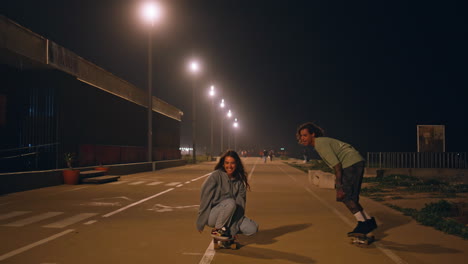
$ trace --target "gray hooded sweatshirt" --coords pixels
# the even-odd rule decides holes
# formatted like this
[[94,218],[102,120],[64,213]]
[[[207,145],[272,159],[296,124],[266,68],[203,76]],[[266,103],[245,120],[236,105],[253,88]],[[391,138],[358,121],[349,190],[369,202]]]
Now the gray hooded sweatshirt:
[[200,199],[200,204],[197,221],[196,222],[197,230],[203,230],[205,225],[207,225],[211,209],[224,200],[230,198],[234,199],[236,202],[237,208],[232,218],[230,227],[231,235],[236,235],[239,231],[239,227],[244,217],[246,200],[246,187],[242,181],[235,179],[230,179],[226,172],[219,169],[211,173],[202,185]]

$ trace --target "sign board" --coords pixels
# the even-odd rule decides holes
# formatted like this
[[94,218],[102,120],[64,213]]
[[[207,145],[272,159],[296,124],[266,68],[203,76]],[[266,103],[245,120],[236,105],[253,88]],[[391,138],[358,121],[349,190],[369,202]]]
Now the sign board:
[[418,152],[445,152],[445,125],[417,125],[417,148]]

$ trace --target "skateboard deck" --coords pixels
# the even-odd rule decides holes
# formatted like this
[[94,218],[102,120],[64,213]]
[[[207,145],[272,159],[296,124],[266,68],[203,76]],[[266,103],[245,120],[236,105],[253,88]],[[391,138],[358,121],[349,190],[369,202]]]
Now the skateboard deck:
[[213,243],[215,251],[217,249],[238,249],[238,243],[236,239],[234,238],[221,239],[214,237],[213,238]]
[[375,241],[375,236],[371,233],[366,234],[360,233],[353,233],[348,235],[351,239],[351,243],[358,246],[367,246],[371,244],[371,243]]

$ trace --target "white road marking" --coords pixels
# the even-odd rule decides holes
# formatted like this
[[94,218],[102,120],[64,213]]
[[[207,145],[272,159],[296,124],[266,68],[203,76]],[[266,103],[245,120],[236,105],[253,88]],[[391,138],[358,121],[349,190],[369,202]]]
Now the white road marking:
[[139,181],[131,183],[128,185],[138,185],[143,183],[146,181]]
[[97,198],[93,199],[96,200],[101,200],[116,199],[122,199],[126,200],[131,201],[132,199],[125,196],[121,196],[117,197],[113,197],[99,198]]
[[31,217],[20,220],[7,224],[6,224],[3,226],[19,227],[27,225],[33,223],[49,218],[62,214],[64,213],[62,212],[49,212],[45,213]]
[[117,206],[121,206],[121,203],[117,202],[92,202],[88,203],[81,204],[79,205],[90,206],[115,206],[113,207]]
[[23,247],[9,252],[5,254],[0,256],[0,261],[2,261],[16,255],[26,251],[35,247],[46,243],[50,241],[60,237],[74,231],[74,229],[69,229],[60,233],[53,235],[49,237],[33,243],[29,245]]
[[193,182],[208,176],[212,173],[209,173],[204,175],[191,180]]
[[0,215],[0,220],[3,220],[11,218],[22,215],[29,213],[31,211],[14,211],[12,212]]
[[[314,192],[310,189],[308,187],[304,186],[305,190],[319,201],[325,206],[328,208],[341,219],[350,227],[354,227],[354,223],[337,210],[327,202],[320,197]],[[374,242],[375,245],[377,249],[378,249],[394,262],[398,264],[407,264],[407,262],[406,262],[393,252],[382,245],[378,242]],[[295,181],[297,181],[294,177],[289,174],[282,168],[278,166],[283,172]]]
[[176,186],[177,188],[183,186],[185,184],[180,184]]
[[212,240],[211,242],[205,252],[205,253],[199,263],[200,264],[207,264],[211,263],[212,260],[215,254],[214,245]]
[[253,173],[259,160],[257,159],[248,176],[248,180],[250,181]]
[[93,224],[97,222],[97,220],[91,220],[83,224],[85,225],[89,225]]
[[172,182],[165,185],[166,186],[175,186],[181,183],[179,182]]
[[175,189],[173,188],[171,188],[169,189],[154,195],[141,200],[132,204],[126,206],[117,210],[102,216],[103,217],[109,217],[113,215],[123,211],[134,206],[144,202],[161,195],[171,191]]
[[71,217],[43,226],[43,227],[50,228],[63,228],[69,225],[79,222],[83,220],[94,216],[98,214],[96,213],[82,213]]
[[175,209],[184,209],[193,208],[197,208],[200,206],[198,205],[177,206],[170,206],[159,204],[155,204],[152,209],[148,209],[149,211],[164,212],[172,211]]
[[157,182],[153,182],[146,185],[154,186],[152,185],[157,185],[162,183],[164,182],[155,181]]
[[114,185],[123,184],[123,183],[127,183],[129,181],[116,181],[108,184]]

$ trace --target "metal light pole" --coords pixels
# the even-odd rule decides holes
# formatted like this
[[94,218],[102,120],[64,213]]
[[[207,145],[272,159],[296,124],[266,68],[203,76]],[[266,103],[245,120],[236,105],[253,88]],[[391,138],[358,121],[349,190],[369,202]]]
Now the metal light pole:
[[222,154],[224,152],[223,145],[223,124],[224,114],[223,110],[225,105],[224,103],[224,99],[222,99],[220,106],[222,108],[221,111],[222,112],[221,117],[221,128],[220,133],[221,131],[220,140],[221,138],[220,143],[220,153]]
[[153,135],[152,130],[152,33],[154,25],[155,20],[159,19],[161,15],[161,10],[158,4],[152,3],[146,3],[142,8],[142,12],[145,19],[150,22],[150,26],[148,34],[148,85],[147,89],[148,94],[147,121],[147,154],[148,162],[152,162],[152,139]]
[[152,26],[149,31],[148,38],[148,112],[147,110],[148,128],[147,135],[148,149],[147,154],[149,163],[150,162],[152,162],[152,87],[152,59],[151,61],[152,53],[151,45],[152,43]]
[[214,153],[213,152],[213,130],[214,108],[214,97],[215,93],[213,84],[210,88],[210,92],[209,94],[211,98],[211,132],[210,151],[210,157],[212,157]]
[[[193,147],[192,151],[193,159],[193,163],[196,163],[196,99],[195,101],[196,93],[196,75],[193,80],[192,103],[192,141]],[[195,75],[197,74],[199,70],[199,66],[198,62],[194,61],[193,60],[190,64],[190,71]]]
[[236,117],[233,125],[234,141],[234,148],[235,152],[237,150],[236,139],[237,132],[238,126],[238,122]]
[[[228,134],[228,149],[232,148],[231,147],[230,142],[231,144],[230,140],[231,142],[231,129],[229,129]],[[227,114],[227,118],[229,118],[230,119],[232,115],[232,113],[230,109]]]

